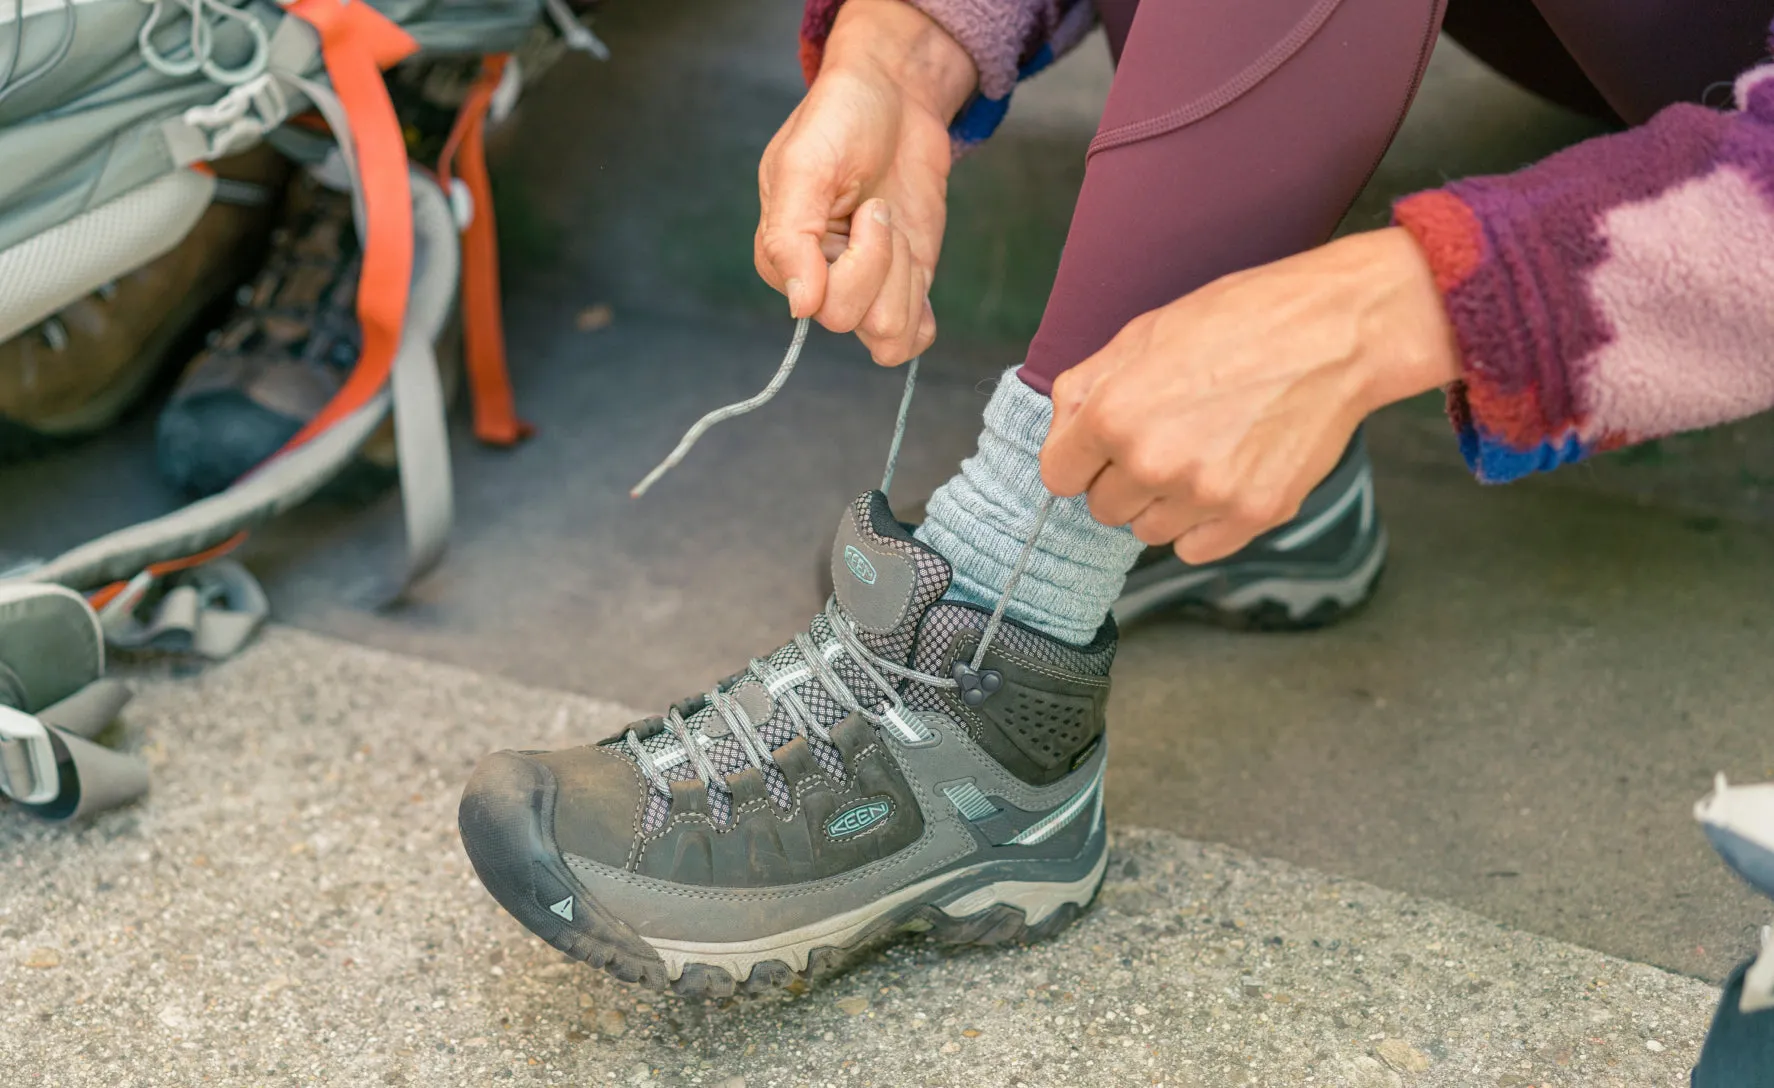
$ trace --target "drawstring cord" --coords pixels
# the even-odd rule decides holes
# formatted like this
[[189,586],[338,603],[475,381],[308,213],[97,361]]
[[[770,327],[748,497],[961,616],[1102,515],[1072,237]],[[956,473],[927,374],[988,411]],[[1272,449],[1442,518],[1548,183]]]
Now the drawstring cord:
[[[138,48],[144,63],[162,75],[180,79],[199,73],[219,85],[231,87],[251,81],[264,72],[269,60],[269,40],[266,30],[252,14],[223,0],[142,0],[153,8],[138,34]],[[237,20],[252,38],[253,51],[247,62],[236,68],[224,68],[214,61],[215,35],[221,21],[226,19]],[[182,8],[190,21],[188,38],[189,58],[177,60],[157,49],[151,39],[170,5]],[[206,12],[214,12],[214,21],[206,17]]]
[[25,24],[24,0],[13,0],[13,39],[4,68],[0,70],[0,103],[44,77],[69,55],[76,37],[78,14],[74,0],[64,0],[59,9],[64,15],[57,45],[47,59],[34,68],[14,79],[21,58]]

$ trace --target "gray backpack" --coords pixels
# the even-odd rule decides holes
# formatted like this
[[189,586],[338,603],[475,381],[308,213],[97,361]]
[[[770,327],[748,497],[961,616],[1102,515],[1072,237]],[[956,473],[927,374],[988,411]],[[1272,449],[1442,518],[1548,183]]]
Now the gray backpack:
[[[346,465],[392,410],[408,538],[407,568],[394,579],[396,590],[434,566],[442,553],[453,512],[444,403],[433,350],[463,284],[464,329],[486,349],[482,374],[469,359],[476,390],[505,381],[492,269],[464,272],[462,237],[489,253],[492,224],[483,163],[462,161],[460,179],[448,176],[448,158],[477,155],[484,119],[514,98],[522,76],[507,59],[549,14],[569,46],[602,56],[602,47],[559,0],[245,0],[0,0],[0,341],[32,327],[73,301],[170,250],[190,231],[221,185],[204,164],[266,141],[351,185],[364,254],[358,305],[364,345],[358,366],[335,402],[284,450],[225,491],[159,518],[111,533],[43,562],[0,572],[0,681],[19,670],[2,652],[50,637],[78,642],[92,635],[114,646],[171,648],[219,658],[238,650],[265,617],[265,597],[244,569],[220,557],[253,527],[305,500]],[[146,787],[139,768],[62,730],[27,726],[49,710],[22,680],[13,694],[0,682],[0,793],[57,817],[126,800]],[[410,166],[381,72],[405,56],[487,57],[457,121],[439,178]],[[81,666],[79,680],[49,684],[59,701],[99,682],[101,669]],[[511,442],[522,434],[505,396],[505,429],[476,430]],[[80,703],[82,720],[110,705],[105,694]]]

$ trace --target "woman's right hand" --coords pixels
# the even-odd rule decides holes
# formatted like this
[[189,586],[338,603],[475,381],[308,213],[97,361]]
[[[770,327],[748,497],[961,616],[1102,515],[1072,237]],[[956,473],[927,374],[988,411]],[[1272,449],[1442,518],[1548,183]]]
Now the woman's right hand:
[[754,246],[755,265],[763,278],[788,297],[793,317],[811,317],[833,332],[856,332],[878,364],[894,367],[920,354],[935,339],[936,325],[928,298],[946,219],[946,188],[951,159],[948,125],[975,88],[978,72],[966,51],[933,20],[902,0],[847,0],[834,24],[820,71],[807,94],[766,148],[759,170],[761,215]]

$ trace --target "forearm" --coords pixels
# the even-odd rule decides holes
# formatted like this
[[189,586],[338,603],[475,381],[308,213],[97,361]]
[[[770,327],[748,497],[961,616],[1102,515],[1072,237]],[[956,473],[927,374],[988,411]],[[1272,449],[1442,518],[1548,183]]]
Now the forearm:
[[1771,66],[1740,79],[1738,111],[1722,112],[1691,106],[1671,107],[1640,128],[1586,142],[1510,176],[1472,179],[1399,202],[1395,219],[1416,237],[1433,269],[1460,352],[1462,377],[1449,388],[1449,410],[1468,461],[1483,480],[1501,482],[1670,433],[1713,425],[1774,408],[1774,199],[1774,73]]
[[[846,23],[854,19],[872,25],[900,25],[888,9],[899,8],[903,16],[916,13],[926,27],[937,28],[970,59],[970,81],[961,102],[949,114],[957,143],[965,145],[985,139],[1003,116],[1016,82],[1035,73],[1076,44],[1094,24],[1094,12],[1088,0],[807,0],[801,32],[801,62],[809,84],[832,56]],[[898,43],[891,35],[883,40]]]
[[822,56],[822,64],[835,67],[866,66],[882,72],[912,97],[947,122],[951,122],[975,92],[979,76],[974,61],[965,48],[938,23],[902,0],[849,0],[837,14]]

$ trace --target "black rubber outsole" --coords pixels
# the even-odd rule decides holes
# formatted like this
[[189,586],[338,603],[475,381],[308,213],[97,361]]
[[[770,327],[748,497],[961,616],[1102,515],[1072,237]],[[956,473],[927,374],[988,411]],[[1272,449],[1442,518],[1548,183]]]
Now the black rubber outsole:
[[[546,829],[551,820],[555,786],[546,770],[514,753],[503,752],[484,758],[469,781],[459,809],[459,826],[464,847],[480,880],[495,900],[527,929],[567,956],[601,969],[622,981],[683,996],[716,998],[763,993],[827,977],[845,969],[867,953],[903,936],[920,933],[945,943],[986,946],[1031,943],[1049,938],[1079,919],[1090,907],[1067,903],[1033,926],[1020,909],[1002,906],[958,919],[929,903],[913,903],[883,916],[845,945],[813,949],[801,971],[778,959],[759,962],[743,979],[716,965],[690,963],[675,980],[664,961],[625,924],[606,913],[568,872]],[[549,908],[572,896],[571,921]]]

